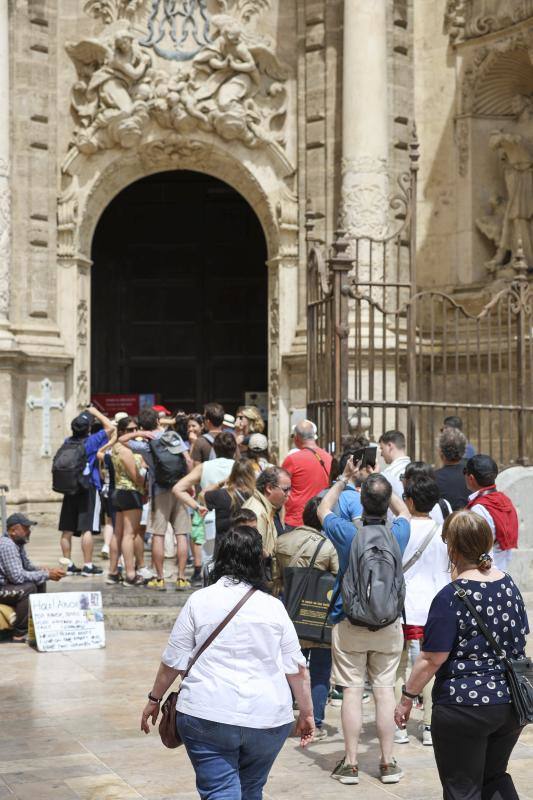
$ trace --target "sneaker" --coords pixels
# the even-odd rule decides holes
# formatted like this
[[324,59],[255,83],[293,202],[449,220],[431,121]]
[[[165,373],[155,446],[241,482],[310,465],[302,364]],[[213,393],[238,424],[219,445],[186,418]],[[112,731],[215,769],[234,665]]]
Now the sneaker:
[[182,591],[187,590],[191,588],[191,584],[188,579],[184,578],[178,578],[176,581],[175,585],[176,591]]
[[93,564],[91,567],[84,566],[81,571],[81,575],[85,577],[91,577],[97,575],[101,575],[103,572],[103,570]]
[[120,585],[122,582],[122,576],[118,573],[114,574],[108,573],[107,577],[106,578],[106,584],[111,585]]
[[191,577],[191,583],[192,587],[202,587],[203,585],[203,580],[202,575],[200,570],[197,574],[195,571]]
[[145,583],[146,588],[151,589],[162,591],[166,591],[165,580],[161,578],[153,577]]
[[380,779],[382,783],[387,784],[398,783],[403,776],[403,772],[394,757],[389,764],[380,764],[379,768],[380,772]]
[[328,737],[328,733],[327,730],[322,727],[317,727],[315,730],[313,741],[316,742],[322,741]]
[[365,692],[362,696],[362,703],[365,704],[369,702],[370,702],[370,693]]
[[73,563],[71,563],[67,569],[66,571],[68,575],[80,575],[83,571],[79,568]]
[[330,693],[330,703],[332,707],[338,707],[342,706],[343,692],[342,688],[340,689],[333,688]]
[[128,587],[144,587],[145,581],[140,575],[136,575],[134,579],[129,579],[126,577],[123,581],[123,586]]
[[431,725],[422,725],[422,744],[425,746],[433,746],[431,729]]
[[409,743],[410,740],[407,732],[406,728],[396,728],[394,735],[394,743],[398,744],[402,744]]
[[108,560],[109,558],[109,546],[104,544],[100,552],[100,557],[104,560]]
[[358,765],[350,765],[345,763],[345,758],[343,758],[336,766],[332,772],[330,777],[338,781],[343,784],[348,785],[358,784],[359,780],[358,773]]
[[137,570],[137,575],[139,575],[145,580],[150,580],[154,577],[154,573],[148,568],[147,567],[143,567]]

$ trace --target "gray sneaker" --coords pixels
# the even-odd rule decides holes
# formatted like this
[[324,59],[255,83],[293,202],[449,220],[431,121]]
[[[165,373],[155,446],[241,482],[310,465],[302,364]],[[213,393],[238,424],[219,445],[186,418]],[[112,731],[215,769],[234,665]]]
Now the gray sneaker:
[[337,780],[341,783],[347,785],[358,784],[359,780],[358,773],[358,765],[350,765],[345,763],[345,758],[343,758],[336,766],[331,774],[331,778]]
[[403,773],[395,758],[393,758],[389,764],[380,764],[379,768],[380,772],[380,779],[382,783],[389,784],[398,783],[403,776]]

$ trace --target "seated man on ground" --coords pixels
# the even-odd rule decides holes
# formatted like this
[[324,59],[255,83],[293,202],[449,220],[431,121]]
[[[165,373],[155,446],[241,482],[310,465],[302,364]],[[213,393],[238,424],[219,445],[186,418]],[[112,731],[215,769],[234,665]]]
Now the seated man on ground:
[[31,526],[36,524],[20,513],[16,513],[9,516],[6,523],[7,527],[7,536],[0,537],[0,603],[14,607],[16,614],[16,618],[14,626],[12,640],[21,643],[25,642],[28,628],[29,600],[29,594],[46,591],[46,580],[58,581],[65,576],[65,572],[58,568],[38,568],[32,564],[25,550],[25,546],[29,541],[31,533]]

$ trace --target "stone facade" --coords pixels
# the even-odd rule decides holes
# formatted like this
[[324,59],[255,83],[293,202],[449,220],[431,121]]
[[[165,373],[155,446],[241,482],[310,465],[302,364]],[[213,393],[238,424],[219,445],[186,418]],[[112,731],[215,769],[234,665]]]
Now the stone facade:
[[306,382],[306,213],[313,213],[317,241],[330,243],[339,220],[348,232],[382,236],[388,225],[388,201],[399,175],[407,168],[409,133],[416,118],[421,151],[418,214],[419,282],[423,285],[485,295],[521,239],[526,256],[533,253],[531,173],[533,4],[509,0],[249,0],[0,0],[0,207],[0,477],[11,487],[10,502],[45,512],[58,498],[50,492],[50,456],[67,430],[69,420],[90,398],[91,242],[98,219],[118,192],[141,177],[166,170],[193,169],[225,180],[249,202],[264,229],[268,253],[270,435],[274,451],[283,454],[288,448],[291,421],[304,413]]

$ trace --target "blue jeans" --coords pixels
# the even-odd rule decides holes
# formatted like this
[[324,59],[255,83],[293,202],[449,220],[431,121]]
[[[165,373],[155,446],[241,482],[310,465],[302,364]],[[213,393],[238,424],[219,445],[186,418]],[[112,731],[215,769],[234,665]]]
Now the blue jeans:
[[331,648],[326,648],[313,647],[302,649],[302,652],[309,664],[312,697],[314,713],[315,724],[319,729],[323,723],[325,712],[325,708],[329,691],[332,663]]
[[177,727],[195,771],[197,789],[202,800],[260,800],[263,796],[263,789],[274,761],[293,727],[292,723],[269,729],[259,729],[225,724],[203,719],[177,712]]

